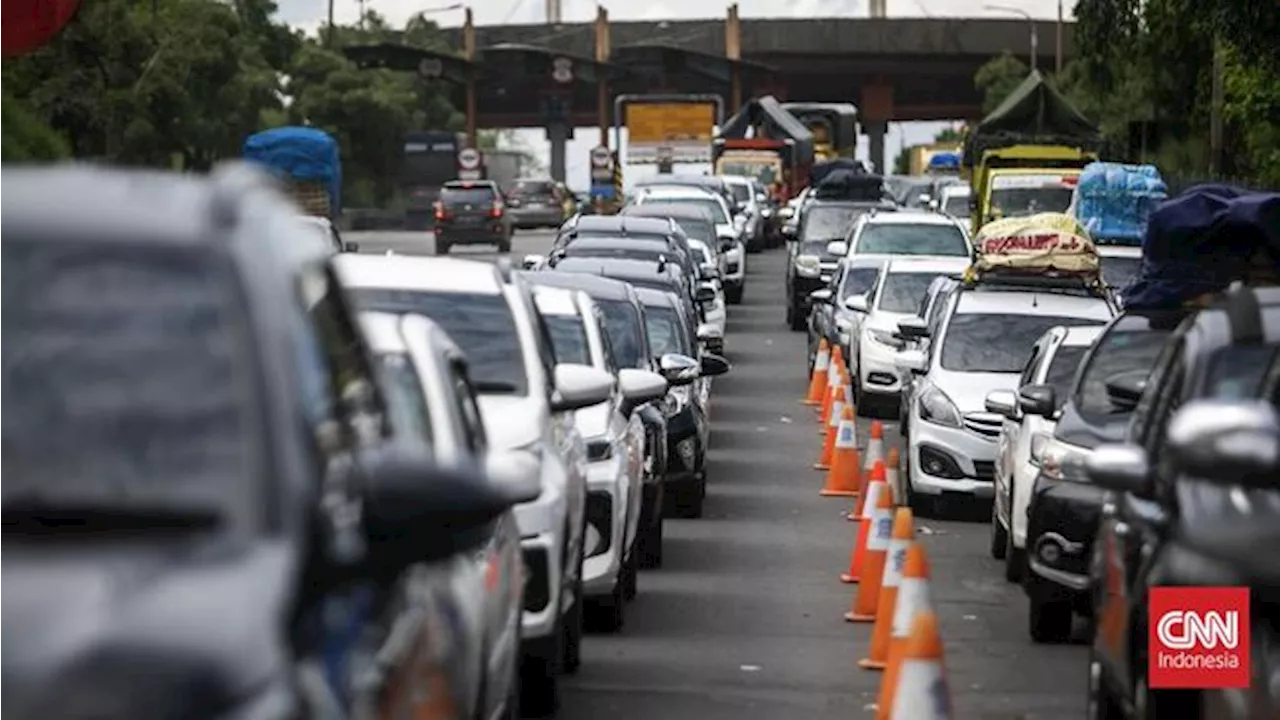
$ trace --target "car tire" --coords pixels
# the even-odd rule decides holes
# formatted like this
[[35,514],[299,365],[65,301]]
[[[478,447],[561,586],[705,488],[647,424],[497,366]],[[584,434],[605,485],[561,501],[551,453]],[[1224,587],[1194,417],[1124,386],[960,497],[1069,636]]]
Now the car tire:
[[[1005,534],[1005,549],[1003,558],[1005,563],[1004,574],[1006,581],[1013,583],[1020,583],[1026,575],[1027,562],[1025,549],[1019,549],[1015,547],[1012,538],[1012,526]],[[1010,479],[1009,501],[1010,525],[1012,525],[1012,516],[1014,504],[1014,487]]]
[[577,575],[572,593],[574,600],[573,605],[563,619],[564,640],[563,645],[562,668],[565,674],[575,674],[579,668],[581,663],[581,646],[584,629],[585,600],[583,592],[582,569],[583,561],[579,553]]
[[697,519],[702,517],[706,492],[705,468],[683,491],[679,505],[682,518]]
[[1090,654],[1090,673],[1088,689],[1087,720],[1121,720],[1124,716],[1122,710],[1112,697],[1101,677],[1101,669],[1096,658],[1096,652],[1091,647]]
[[624,596],[626,600],[630,601],[635,599],[638,594],[638,557],[634,547],[632,552],[624,563],[623,570],[625,580],[624,589]]
[[435,255],[442,256],[448,255],[450,248],[450,244],[446,241],[437,238],[435,242]]
[[787,320],[791,330],[797,332],[805,331],[807,327],[806,319],[801,310],[793,304],[788,303]]
[[646,528],[640,548],[640,567],[647,569],[661,568],[663,561],[664,516],[660,504],[652,510],[657,514],[657,519]]
[[742,284],[735,286],[727,286],[725,290],[726,303],[736,305],[741,303],[743,298],[745,288]]
[[560,704],[559,679],[562,665],[564,632],[563,628],[564,618],[562,617],[551,637],[547,639],[546,645],[533,652],[525,654],[520,663],[519,702],[520,709],[527,717],[545,717],[553,715],[558,711]]
[[1028,614],[1028,631],[1033,642],[1041,644],[1051,644],[1063,643],[1070,639],[1073,620],[1073,611],[1070,602],[1053,597],[1051,589],[1043,587],[1043,583],[1032,578],[1028,586],[1029,609]]
[[504,239],[500,240],[496,245],[500,253],[510,253],[512,248],[512,238],[511,234],[507,234]]
[[625,571],[621,572],[610,595],[602,598],[593,598],[590,610],[591,626],[593,630],[606,633],[617,633],[625,626],[626,604]]
[[[520,662],[512,662],[512,676],[509,680],[509,687],[504,709],[500,716],[500,720],[520,720],[522,707],[521,705],[522,693]],[[521,617],[517,616],[515,624],[515,640],[514,647],[521,648]],[[481,697],[483,706],[483,693]]]
[[990,547],[989,551],[992,558],[998,560],[1003,560],[1006,556],[1009,533],[1000,522],[998,518],[997,504],[993,502],[992,507]]

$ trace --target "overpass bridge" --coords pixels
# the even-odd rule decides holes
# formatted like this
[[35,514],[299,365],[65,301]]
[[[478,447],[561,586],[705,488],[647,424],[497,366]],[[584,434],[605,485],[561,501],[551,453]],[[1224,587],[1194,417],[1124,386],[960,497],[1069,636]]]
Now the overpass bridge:
[[726,20],[609,22],[603,11],[595,23],[578,23],[465,27],[448,30],[456,56],[400,47],[347,48],[348,55],[367,66],[429,69],[428,74],[457,82],[469,119],[468,131],[473,137],[475,128],[546,127],[552,144],[552,174],[563,174],[563,148],[574,127],[600,126],[602,139],[613,121],[613,95],[622,94],[680,93],[721,95],[730,115],[749,97],[770,94],[786,101],[851,102],[859,108],[863,130],[871,140],[871,160],[885,168],[883,138],[889,121],[980,119],[982,99],[972,80],[979,67],[1005,50],[1025,59],[1031,53],[1031,25],[1047,52],[1036,60],[1039,67],[1048,68],[1073,56],[1073,24],[1048,21],[986,19],[821,18],[803,19],[739,19],[733,6]]

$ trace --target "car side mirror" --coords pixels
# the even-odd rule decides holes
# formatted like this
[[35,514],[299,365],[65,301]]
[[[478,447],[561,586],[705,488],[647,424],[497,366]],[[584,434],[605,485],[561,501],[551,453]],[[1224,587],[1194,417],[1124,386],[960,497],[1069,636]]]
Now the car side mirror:
[[827,244],[826,248],[826,252],[829,256],[838,257],[845,257],[848,253],[848,246],[846,242],[842,241],[834,241]]
[[897,370],[915,375],[924,375],[927,369],[927,357],[923,351],[915,349],[909,349],[898,352],[894,356],[894,365]]
[[869,305],[868,300],[865,294],[856,294],[848,297],[843,301],[843,307],[851,311],[862,313],[869,313]]
[[1087,475],[1094,484],[1105,489],[1131,493],[1141,496],[1149,496],[1152,483],[1151,470],[1146,451],[1139,446],[1127,444],[1104,444],[1094,449],[1085,460],[1084,468]]
[[719,238],[719,247],[721,252],[728,252],[734,249],[735,245],[735,240],[731,238]]
[[828,288],[820,288],[809,293],[809,298],[815,303],[829,304],[832,300],[833,296],[832,290]]
[[1054,388],[1050,386],[1041,384],[1034,384],[1021,387],[1018,391],[1018,406],[1023,413],[1051,418],[1056,410],[1056,400]]
[[521,265],[523,270],[534,270],[542,266],[547,260],[546,256],[537,254],[528,254],[523,257]]
[[712,263],[704,263],[700,265],[700,270],[705,277],[714,278],[719,277],[720,273],[718,266]]
[[619,371],[618,380],[621,393],[628,402],[638,405],[661,398],[666,394],[668,387],[668,381],[659,374],[643,370],[627,368]]
[[440,559],[479,547],[488,537],[481,529],[514,505],[536,499],[541,491],[538,474],[514,472],[508,477],[493,477],[472,463],[443,466],[435,464],[428,454],[417,448],[389,443],[363,454],[360,462],[363,493],[362,510],[366,537],[373,549],[369,558],[381,575],[394,575],[409,565]]
[[1012,419],[1016,418],[1018,409],[1017,398],[1014,392],[1007,390],[998,390],[990,392],[985,398],[984,406],[987,412],[998,414],[1007,418]]
[[1130,372],[1115,375],[1107,379],[1104,384],[1109,403],[1115,413],[1124,413],[1133,412],[1140,400],[1147,383],[1147,374],[1143,373],[1134,373]]
[[696,334],[697,340],[705,344],[714,342],[723,339],[723,335],[721,331],[717,326],[707,323],[702,323],[697,329]]
[[702,282],[697,285],[695,299],[701,303],[708,303],[714,301],[716,297],[716,292],[714,284],[707,282]]
[[916,317],[909,317],[903,319],[898,322],[899,333],[905,340],[914,341],[923,339],[929,337],[929,330],[927,325],[923,319]]
[[351,241],[343,241],[343,251],[353,253],[358,252],[360,247],[359,243]]
[[687,385],[697,380],[700,375],[700,364],[698,360],[683,354],[670,353],[662,356],[658,359],[659,372],[667,381],[670,386],[677,387]]
[[722,356],[712,353],[703,353],[700,360],[700,375],[703,377],[712,377],[722,375],[730,372],[731,366],[727,359]]
[[555,366],[554,390],[552,394],[551,407],[552,412],[560,412],[576,410],[602,403],[609,399],[613,392],[615,382],[613,376],[606,372],[591,366],[571,363],[563,363]]
[[1174,415],[1167,428],[1167,449],[1176,468],[1197,478],[1216,483],[1274,490],[1280,486],[1280,417],[1275,408],[1265,401],[1247,401],[1197,400],[1187,404]]

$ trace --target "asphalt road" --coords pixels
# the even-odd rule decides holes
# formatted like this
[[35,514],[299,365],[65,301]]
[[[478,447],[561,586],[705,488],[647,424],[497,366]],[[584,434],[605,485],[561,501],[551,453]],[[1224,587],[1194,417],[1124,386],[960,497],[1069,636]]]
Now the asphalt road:
[[[745,303],[731,307],[726,340],[733,371],[714,383],[708,496],[703,519],[668,521],[664,568],[640,574],[638,599],[628,608],[627,626],[618,635],[587,637],[581,671],[566,682],[561,720],[806,720],[872,718],[880,674],[859,669],[855,663],[867,653],[871,627],[843,622],[854,592],[836,578],[846,566],[855,525],[844,520],[847,501],[818,496],[823,475],[810,469],[821,447],[812,411],[797,402],[806,389],[804,335],[787,331],[783,323],[783,253],[775,251],[749,257]],[[1082,645],[1036,646],[1026,633],[1026,601],[1020,589],[1002,580],[1001,565],[987,556],[989,506],[971,508],[961,520],[916,519],[917,534],[928,550],[953,702],[957,720],[1078,720],[1085,712],[1087,651]],[[429,235],[410,233],[349,233],[364,251],[429,252]],[[512,255],[546,251],[552,235],[544,232],[517,234]],[[457,256],[494,258],[491,248],[459,250]],[[886,441],[898,442],[894,427],[886,422]],[[859,433],[865,437],[870,422],[860,421]]]

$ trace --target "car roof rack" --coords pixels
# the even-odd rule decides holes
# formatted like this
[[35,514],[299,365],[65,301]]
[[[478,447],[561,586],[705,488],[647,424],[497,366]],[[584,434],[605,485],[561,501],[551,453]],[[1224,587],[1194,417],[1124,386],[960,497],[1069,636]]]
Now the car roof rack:
[[963,288],[978,290],[1022,289],[1047,293],[1078,296],[1096,297],[1105,300],[1115,308],[1114,297],[1098,276],[1069,273],[1043,273],[1031,274],[1026,272],[1008,271],[987,271],[975,277],[962,274],[949,276],[959,281]]

